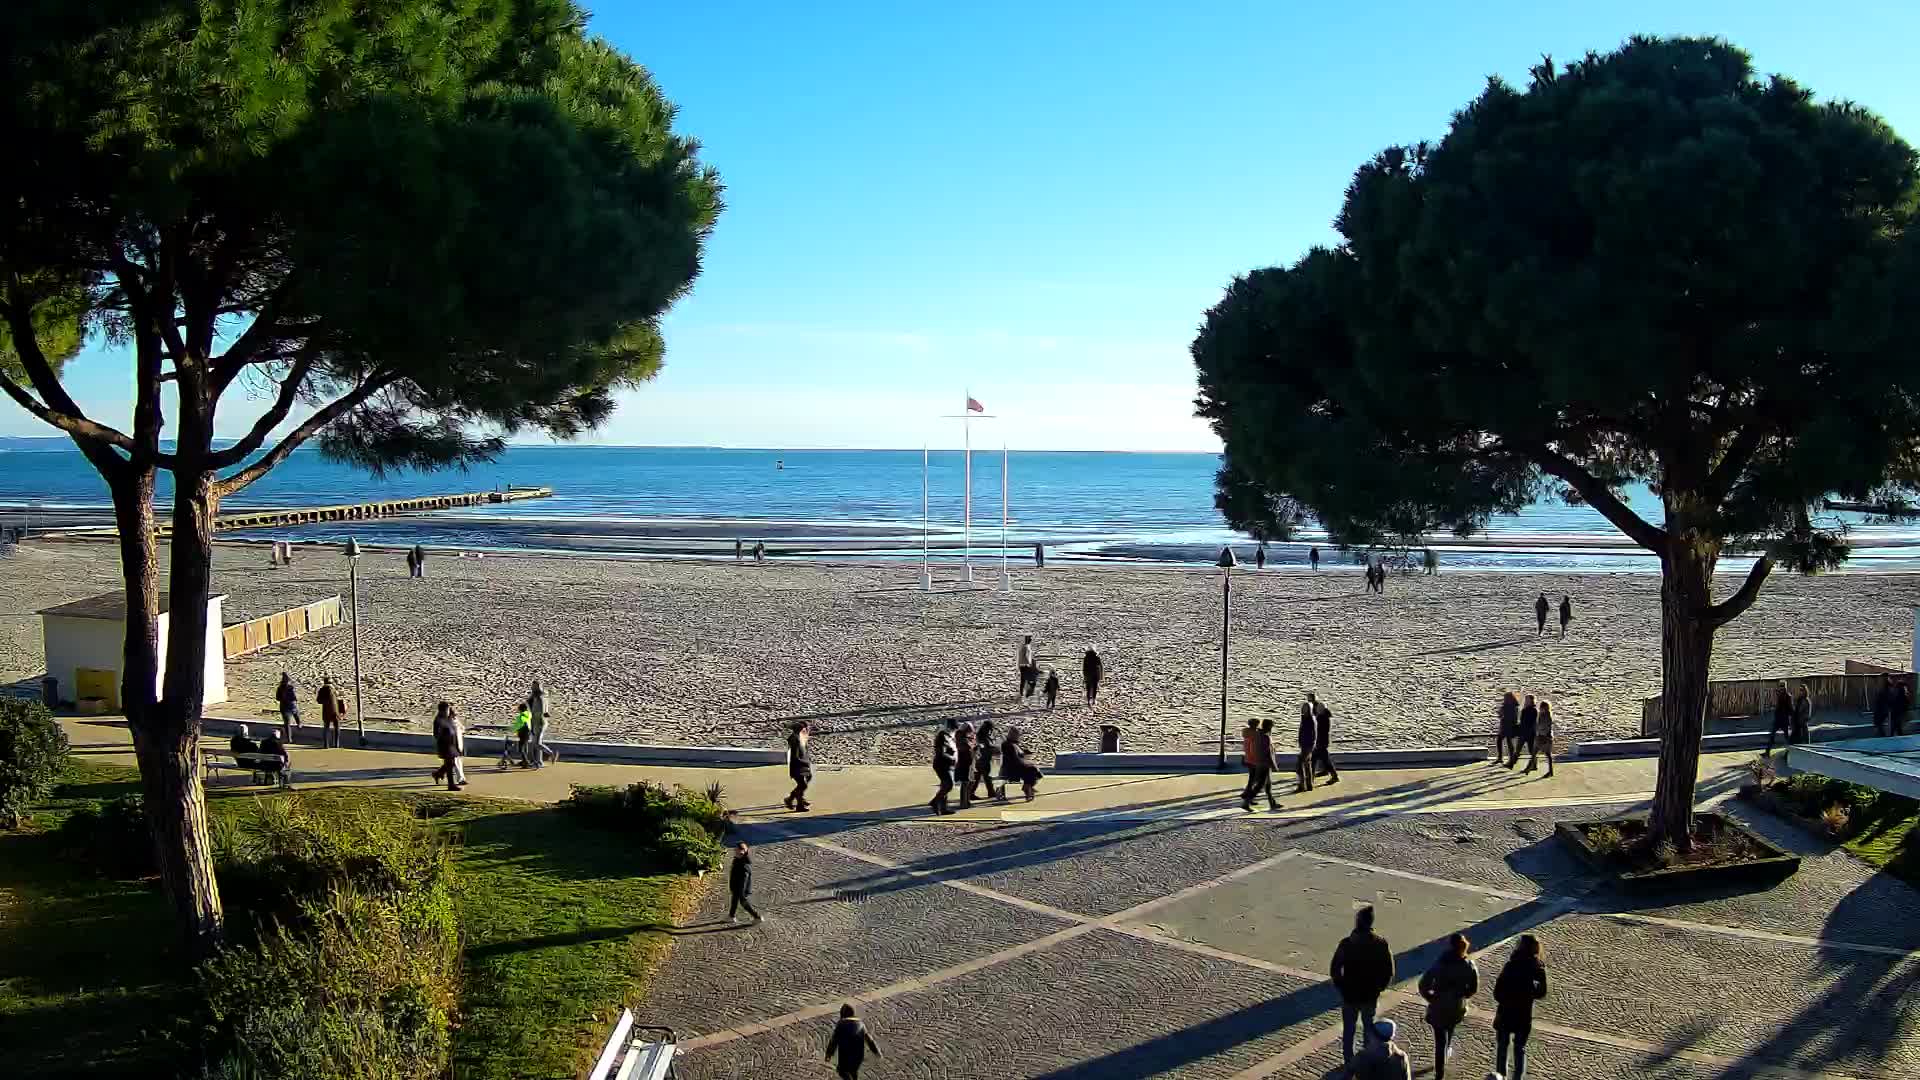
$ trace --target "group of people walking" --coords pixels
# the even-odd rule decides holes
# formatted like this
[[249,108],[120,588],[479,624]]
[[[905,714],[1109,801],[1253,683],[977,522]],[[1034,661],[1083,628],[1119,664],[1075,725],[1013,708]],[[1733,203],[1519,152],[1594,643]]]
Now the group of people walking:
[[[322,748],[338,748],[340,744],[340,729],[346,710],[345,703],[332,685],[330,676],[323,676],[315,700],[320,708],[322,727]],[[283,744],[290,745],[302,727],[298,690],[289,672],[283,671],[275,693],[280,719],[280,738]]]
[[1515,767],[1522,752],[1529,754],[1529,760],[1522,772],[1534,772],[1542,755],[1546,758],[1546,776],[1551,777],[1554,771],[1554,718],[1550,702],[1543,697],[1537,699],[1532,693],[1525,696],[1524,705],[1512,691],[1505,693],[1498,709],[1498,728],[1494,750],[1494,762],[1510,769]]
[[[991,720],[983,721],[977,731],[971,723],[949,717],[935,734],[933,766],[939,786],[927,805],[935,815],[946,815],[971,807],[983,783],[988,795],[1006,803],[1009,785],[1018,783],[1026,800],[1032,801],[1043,772],[1031,761],[1019,728],[1010,728],[1001,743],[994,742],[995,726]],[[959,791],[958,808],[951,805],[951,797],[957,787]]]
[[[1379,999],[1397,978],[1391,946],[1375,930],[1375,909],[1369,905],[1356,913],[1354,930],[1335,950],[1329,975],[1342,1000],[1342,1053],[1348,1076],[1358,1080],[1411,1080],[1414,1071],[1406,1051],[1396,1043],[1397,1025],[1391,1020],[1378,1018]],[[1534,1004],[1548,994],[1543,950],[1536,936],[1523,933],[1493,986],[1496,1073],[1492,1079],[1523,1080],[1527,1068],[1526,1048],[1532,1029]],[[1463,933],[1451,934],[1440,956],[1418,981],[1417,992],[1426,1005],[1424,1019],[1432,1031],[1434,1043],[1434,1080],[1444,1080],[1457,1029],[1471,1011],[1471,1001],[1480,990],[1480,974],[1471,956],[1471,943]],[[1358,1053],[1354,1045],[1356,1029],[1364,1033]],[[1511,1055],[1512,1072],[1506,1072]]]
[[[1019,647],[1017,661],[1018,687],[1017,698],[1023,703],[1037,693],[1044,693],[1047,708],[1050,712],[1056,707],[1061,685],[1057,671],[1049,669],[1042,688],[1039,666],[1032,635],[1025,635]],[[1088,648],[1083,655],[1081,666],[1086,706],[1091,708],[1095,705],[1100,683],[1104,673],[1104,661],[1094,649]]]
[[[1332,711],[1310,691],[1301,706],[1297,732],[1295,765],[1296,793],[1311,791],[1318,775],[1326,774],[1329,783],[1338,783],[1339,775],[1330,756]],[[1264,794],[1270,809],[1281,809],[1272,790],[1272,776],[1278,762],[1273,741],[1273,722],[1271,717],[1259,720],[1249,719],[1243,734],[1243,761],[1249,770],[1248,782],[1242,794],[1243,807],[1249,812],[1253,811],[1256,797]]]
[[[1546,594],[1543,592],[1538,595],[1535,605],[1537,628],[1537,636],[1543,636],[1552,607]],[[1573,617],[1570,595],[1564,593],[1558,607],[1560,638],[1564,639],[1569,625]]]

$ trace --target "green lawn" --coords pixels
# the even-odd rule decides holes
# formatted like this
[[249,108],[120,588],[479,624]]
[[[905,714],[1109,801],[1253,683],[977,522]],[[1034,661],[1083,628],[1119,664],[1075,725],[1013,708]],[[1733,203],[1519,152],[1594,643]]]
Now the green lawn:
[[[572,1077],[580,1073],[622,1004],[637,1003],[681,913],[690,909],[704,883],[682,876],[653,874],[619,836],[588,826],[553,807],[514,802],[356,790],[351,797],[391,800],[396,812],[427,814],[461,834],[457,891],[467,960],[462,1022],[454,1037],[455,1075],[462,1077]],[[0,834],[0,1043],[8,1047],[7,1075],[153,1076],[169,1069],[166,1027],[189,1004],[186,981],[160,894],[148,883],[105,881],[60,856],[52,831],[78,804],[138,790],[132,770],[79,763],[69,766],[64,784],[24,833]],[[209,802],[213,815],[243,817],[257,795],[221,793]],[[297,796],[322,806],[348,795],[319,789]]]
[[1864,860],[1920,887],[1920,830],[1920,815],[1912,801],[1883,795],[1882,801],[1887,804],[1886,810],[1875,815],[1845,846]]

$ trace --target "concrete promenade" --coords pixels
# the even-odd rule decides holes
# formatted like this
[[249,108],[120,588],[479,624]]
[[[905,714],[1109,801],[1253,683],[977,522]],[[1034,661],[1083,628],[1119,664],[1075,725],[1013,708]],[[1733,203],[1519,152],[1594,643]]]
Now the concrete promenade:
[[[1324,973],[1357,905],[1373,904],[1396,956],[1400,980],[1383,1000],[1420,1077],[1434,1077],[1432,1045],[1413,986],[1451,931],[1471,937],[1483,983],[1446,1075],[1479,1080],[1493,1064],[1491,986],[1519,933],[1543,940],[1551,989],[1536,1011],[1527,1076],[1563,1080],[1911,1077],[1920,1061],[1920,892],[1778,819],[1725,808],[1805,859],[1800,873],[1773,887],[1636,898],[1608,887],[1552,838],[1553,821],[1611,816],[1643,807],[1654,778],[1650,759],[1563,763],[1549,782],[1489,766],[1348,773],[1309,796],[1285,795],[1280,813],[1242,813],[1239,776],[1049,776],[1036,802],[990,803],[945,819],[926,815],[930,768],[818,768],[811,815],[785,812],[782,768],[698,769],[562,763],[534,773],[471,762],[469,794],[528,799],[562,798],[569,783],[723,783],[755,851],[755,901],[766,921],[728,923],[725,890],[716,883],[684,927],[638,1014],[679,1031],[683,1080],[832,1075],[819,1061],[834,1011],[853,1000],[884,1051],[862,1077],[1100,1080],[1338,1076],[1339,1005]],[[431,759],[415,753],[299,749],[300,786],[348,783],[427,791]],[[77,753],[95,761],[132,761],[123,725],[69,719]],[[1743,780],[1744,752],[1703,761],[1701,799],[1721,800]]]

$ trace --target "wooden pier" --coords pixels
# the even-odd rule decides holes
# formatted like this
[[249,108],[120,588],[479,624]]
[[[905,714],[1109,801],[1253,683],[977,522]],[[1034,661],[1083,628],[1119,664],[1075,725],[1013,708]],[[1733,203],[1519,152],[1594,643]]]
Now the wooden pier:
[[[253,528],[265,528],[325,522],[382,518],[407,514],[519,501],[553,496],[552,488],[543,487],[511,487],[501,490],[448,494],[366,503],[264,510],[217,516],[214,523],[214,533]],[[170,524],[156,525],[156,535],[163,538],[170,534]]]

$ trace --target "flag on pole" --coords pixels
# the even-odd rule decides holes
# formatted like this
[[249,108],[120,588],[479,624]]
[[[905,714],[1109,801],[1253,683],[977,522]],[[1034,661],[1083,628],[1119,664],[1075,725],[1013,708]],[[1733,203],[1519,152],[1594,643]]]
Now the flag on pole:
[[969,395],[966,399],[966,411],[973,413],[984,413],[984,406],[978,401]]

